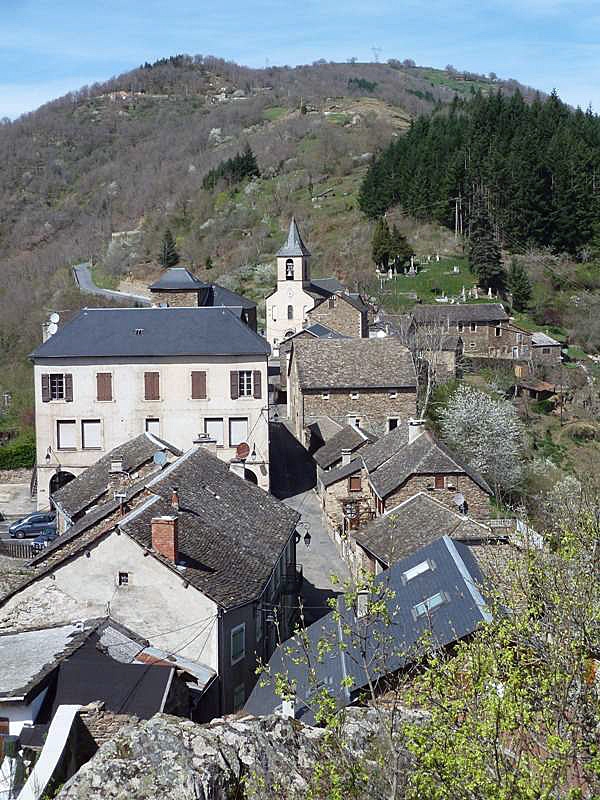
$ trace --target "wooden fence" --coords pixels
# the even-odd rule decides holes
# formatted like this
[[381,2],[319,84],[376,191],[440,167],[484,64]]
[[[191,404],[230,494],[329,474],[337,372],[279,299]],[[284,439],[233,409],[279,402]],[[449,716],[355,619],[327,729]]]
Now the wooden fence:
[[18,559],[28,560],[34,557],[35,551],[30,543],[22,541],[0,541],[0,555],[2,555]]

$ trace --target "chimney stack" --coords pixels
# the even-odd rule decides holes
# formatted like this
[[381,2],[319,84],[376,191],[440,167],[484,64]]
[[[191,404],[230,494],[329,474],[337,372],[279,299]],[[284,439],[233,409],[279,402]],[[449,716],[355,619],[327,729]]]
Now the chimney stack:
[[111,458],[110,467],[110,474],[117,473],[123,473],[125,470],[123,457],[120,455],[116,455]]
[[207,449],[211,453],[216,455],[217,449],[217,443],[216,439],[205,433],[199,433],[192,443],[197,446],[201,446]]
[[178,553],[178,516],[165,516],[153,518],[151,522],[152,534],[152,549],[174,563],[177,563]]
[[423,419],[413,419],[409,419],[408,438],[408,443],[411,444],[424,432],[425,428],[424,426],[425,422]]
[[342,466],[347,466],[351,460],[352,452],[350,448],[341,448],[341,456]]
[[107,487],[107,491],[114,494],[121,493],[126,489],[129,482],[129,475],[126,471],[124,457],[117,455],[111,458],[109,469],[109,473]]
[[176,486],[172,488],[171,504],[175,512],[179,512],[180,508],[180,502],[178,486],[177,488]]

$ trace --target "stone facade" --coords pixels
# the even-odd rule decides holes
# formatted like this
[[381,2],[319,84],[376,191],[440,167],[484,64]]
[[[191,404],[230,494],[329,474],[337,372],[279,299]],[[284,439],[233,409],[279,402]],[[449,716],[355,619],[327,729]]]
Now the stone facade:
[[384,499],[384,511],[392,509],[404,501],[422,491],[430,492],[434,498],[456,512],[457,507],[453,500],[456,494],[460,493],[464,496],[468,506],[468,513],[470,517],[479,520],[490,519],[490,499],[487,493],[466,474],[457,474],[453,473],[445,476],[446,489],[434,489],[434,475],[414,475]]
[[[335,530],[341,530],[358,527],[365,524],[374,515],[374,506],[369,488],[367,471],[363,468],[358,470],[352,477],[360,478],[360,491],[351,490],[350,477],[346,477],[326,487],[320,484],[321,503],[328,523]],[[346,519],[345,510],[349,515],[349,519]]]
[[464,355],[468,357],[480,357],[512,360],[529,359],[531,352],[531,334],[505,321],[492,321],[490,322],[459,322],[450,327],[450,332],[455,332],[462,338],[464,345]]
[[289,362],[289,357],[290,351],[294,342],[301,338],[309,339],[314,337],[306,331],[301,331],[293,337],[283,342],[279,346],[280,376],[280,391],[287,391],[287,374]]
[[562,359],[561,353],[562,351],[562,345],[558,343],[555,345],[550,345],[536,346],[532,347],[532,361],[534,366],[560,366]]
[[319,303],[307,313],[309,324],[319,323],[341,334],[350,337],[364,338],[368,336],[368,323],[366,307],[362,312],[345,298],[343,293],[337,293]]

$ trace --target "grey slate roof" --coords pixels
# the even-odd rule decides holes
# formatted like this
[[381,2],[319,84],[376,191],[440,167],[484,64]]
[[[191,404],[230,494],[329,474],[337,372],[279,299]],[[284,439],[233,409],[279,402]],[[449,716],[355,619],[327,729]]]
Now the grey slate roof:
[[532,334],[532,345],[535,347],[542,347],[561,346],[561,343],[554,339],[548,335],[539,331]]
[[132,439],[115,448],[54,494],[51,498],[67,516],[72,520],[87,508],[95,504],[107,491],[111,460],[120,455],[124,460],[124,467],[130,476],[134,473],[143,465],[151,461],[156,452],[168,452],[175,456],[181,456],[180,450],[149,433],[144,433]]
[[31,359],[74,358],[110,358],[114,357],[147,358],[166,356],[237,355],[266,355],[271,351],[266,340],[256,334],[227,308],[188,308],[112,308],[84,309],[32,353]]
[[412,442],[406,445],[369,475],[371,485],[378,495],[383,498],[400,486],[409,478],[414,475],[455,474],[466,474],[488,494],[492,494],[490,487],[481,476],[461,461],[439,442],[435,440],[430,432],[425,431]]
[[197,291],[208,286],[195,276],[188,270],[182,267],[173,267],[164,271],[164,272],[158,280],[149,286],[150,292],[169,291]]
[[508,321],[509,317],[501,303],[475,303],[471,304],[434,304],[416,305],[412,311],[417,324],[443,320],[452,323],[459,323]]
[[209,287],[203,302],[204,305],[218,307],[222,306],[229,307],[239,307],[245,309],[251,309],[256,307],[257,303],[242,295],[217,284],[211,284]]
[[322,440],[324,442],[326,442],[342,429],[343,426],[328,416],[320,416],[318,417],[310,416],[306,418],[305,429]]
[[[358,293],[350,293],[344,290],[341,291],[337,290],[335,292],[336,296],[343,300],[360,312],[365,312],[368,310],[368,306],[364,302],[360,294]],[[319,307],[328,298],[324,297],[320,301],[315,304],[314,308],[309,310],[307,313],[309,317],[314,309]],[[335,280],[334,278],[329,280]]]
[[379,339],[356,339],[338,340],[298,340],[294,345],[292,359],[297,359],[300,388],[307,389],[416,388],[416,374],[412,354],[396,339],[391,338]]
[[418,350],[429,349],[438,350],[449,352],[456,352],[463,343],[462,338],[458,335],[447,334],[441,337],[430,337],[425,333],[416,331],[415,340],[415,345]]
[[[338,601],[339,622],[333,611],[306,629],[310,662],[315,668],[317,689],[308,680],[303,644],[295,637],[277,647],[269,662],[270,675],[282,674],[296,685],[296,718],[310,724],[314,719],[306,700],[319,688],[328,689],[340,707],[352,704],[368,682],[362,663],[369,663],[371,678],[375,681],[419,661],[426,651],[421,639],[426,635],[435,646],[444,647],[473,633],[482,622],[492,620],[478,587],[484,583],[484,577],[466,546],[445,536],[399,562],[375,578],[375,585],[382,588],[382,598],[388,608],[389,624],[372,620],[367,627],[362,619],[357,619],[353,610],[346,608],[343,598]],[[252,691],[244,710],[253,715],[270,714],[281,706],[281,700],[274,692],[272,681],[261,680]],[[412,608],[439,592],[445,593],[445,602],[434,610],[415,619]],[[403,580],[403,572],[426,560],[435,563],[435,569],[429,569],[411,580]],[[331,642],[331,648],[323,659],[318,642]],[[351,689],[344,685],[346,677],[353,679]]]
[[158,555],[160,560],[224,608],[234,607],[251,601],[261,594],[283,550],[294,531],[299,518],[298,514],[255,485],[236,476],[224,462],[198,445],[148,483],[147,488],[157,496],[155,502],[141,506],[121,521],[119,527],[145,548],[151,549],[151,521],[153,517],[174,513],[170,501],[173,486],[178,486],[180,499],[179,528],[180,569]]
[[[308,332],[317,338],[347,339],[348,337],[320,323],[315,323],[308,326],[303,330]],[[298,332],[302,333],[303,331]]]
[[289,228],[286,243],[278,250],[276,255],[280,257],[289,257],[310,256],[310,253],[304,244],[301,237],[294,217],[292,217]]
[[360,456],[369,472],[373,472],[382,464],[398,452],[408,441],[408,422],[403,421],[398,427],[384,435],[378,440],[364,447],[361,452]]
[[328,470],[321,475],[320,478],[322,485],[326,488],[332,485],[361,471],[363,467],[363,463],[359,453],[356,453],[348,464],[344,465]]
[[385,564],[389,565],[410,555],[426,545],[444,535],[456,540],[466,540],[477,541],[494,538],[490,529],[483,524],[451,510],[424,492],[420,492],[372,521],[363,530],[353,533],[356,541]]
[[309,292],[318,298],[322,297],[326,298],[337,292],[344,292],[345,288],[341,282],[335,277],[327,277],[323,278],[312,278],[311,281]]
[[323,469],[327,469],[341,459],[342,455],[341,450],[344,449],[356,450],[368,442],[377,439],[372,434],[361,431],[360,429],[351,425],[346,425],[313,454],[314,461]]

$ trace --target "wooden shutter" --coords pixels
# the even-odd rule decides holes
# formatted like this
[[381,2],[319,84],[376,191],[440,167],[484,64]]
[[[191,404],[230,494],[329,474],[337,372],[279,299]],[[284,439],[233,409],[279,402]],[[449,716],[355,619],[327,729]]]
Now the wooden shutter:
[[253,395],[255,399],[261,399],[262,395],[262,384],[261,380],[262,376],[260,370],[255,370],[253,373]]
[[239,375],[238,371],[230,371],[230,393],[231,399],[237,399],[239,396]]
[[147,400],[160,400],[160,393],[159,372],[144,372],[145,398]]
[[445,488],[445,476],[443,475],[435,475],[434,483],[435,487],[436,490],[440,490]]
[[64,374],[64,398],[66,402],[73,402],[73,380],[71,374]]
[[46,403],[50,401],[51,397],[50,392],[50,374],[42,374],[41,378],[42,380],[42,402]]
[[96,377],[97,381],[97,401],[112,401],[112,373],[97,373]]
[[192,371],[191,375],[192,377],[192,399],[206,399],[207,395],[206,384],[206,371]]

